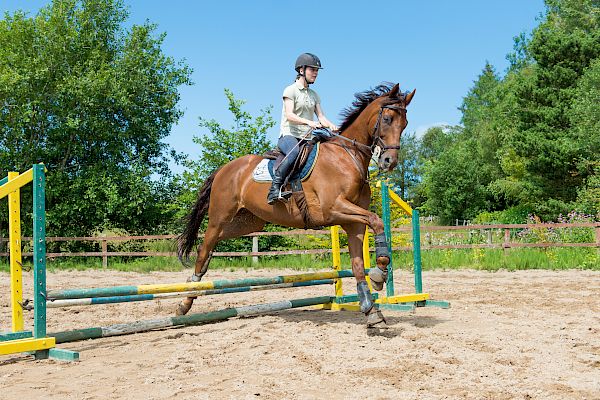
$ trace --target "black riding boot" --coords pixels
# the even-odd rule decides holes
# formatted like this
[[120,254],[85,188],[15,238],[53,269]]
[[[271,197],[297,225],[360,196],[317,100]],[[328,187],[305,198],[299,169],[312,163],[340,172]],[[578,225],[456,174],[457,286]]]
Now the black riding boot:
[[282,185],[283,185],[288,173],[292,167],[295,160],[290,157],[285,157],[279,166],[275,169],[271,187],[268,194],[267,200],[268,204],[273,204],[277,200],[281,201],[285,201],[291,196],[292,192],[282,192]]

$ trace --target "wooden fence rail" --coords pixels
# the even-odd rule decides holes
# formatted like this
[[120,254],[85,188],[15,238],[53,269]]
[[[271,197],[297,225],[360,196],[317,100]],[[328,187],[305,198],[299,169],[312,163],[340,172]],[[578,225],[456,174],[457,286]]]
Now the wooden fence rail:
[[[600,222],[590,223],[503,224],[454,226],[422,226],[421,231],[425,232],[421,246],[422,250],[439,249],[462,249],[495,248],[503,249],[516,248],[582,247],[593,247],[600,248]],[[47,242],[85,241],[100,242],[102,251],[98,252],[71,252],[47,253],[47,258],[68,257],[103,257],[103,266],[107,267],[108,257],[145,257],[154,256],[173,257],[177,256],[176,252],[144,251],[140,252],[108,251],[108,242],[120,242],[132,240],[174,240],[178,235],[145,235],[141,236],[79,237],[46,237]],[[595,228],[595,241],[586,243],[566,243],[550,242],[530,243],[511,241],[511,231],[515,232],[527,229],[556,229],[559,228]],[[326,254],[331,253],[331,249],[306,249],[271,251],[258,251],[258,238],[262,236],[284,236],[329,235],[330,230],[293,230],[277,232],[257,232],[245,236],[253,238],[252,251],[232,252],[214,252],[213,257],[252,257],[256,261],[258,256],[271,256],[317,254]],[[472,235],[478,231],[485,234],[487,243],[450,244],[436,245],[432,243],[433,232],[444,232],[448,233],[456,231],[463,234]],[[411,237],[411,229],[409,225],[391,229],[397,233],[406,233]],[[503,232],[501,243],[493,243],[493,231]],[[393,246],[393,250],[400,251],[412,251],[410,246]],[[31,237],[22,237],[23,242],[31,241]],[[8,252],[0,253],[0,257],[8,257]],[[8,238],[0,238],[0,243],[7,242]],[[24,252],[22,256],[30,256],[33,254]],[[348,252],[347,248],[341,251]]]

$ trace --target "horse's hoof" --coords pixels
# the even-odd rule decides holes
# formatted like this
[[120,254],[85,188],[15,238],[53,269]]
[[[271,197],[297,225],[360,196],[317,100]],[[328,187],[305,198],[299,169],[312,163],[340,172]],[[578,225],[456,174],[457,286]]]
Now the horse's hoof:
[[387,325],[387,322],[385,318],[380,310],[375,310],[373,309],[367,316],[367,327],[369,328],[374,327],[379,324]]
[[374,267],[376,268],[371,268],[369,271],[369,276],[371,283],[372,288],[376,291],[381,291],[383,288],[384,284],[387,279],[387,271],[383,271],[378,267]]
[[176,310],[176,314],[177,316],[181,316],[186,315],[189,310],[191,309],[191,305],[187,305],[182,302],[182,303],[179,304]]

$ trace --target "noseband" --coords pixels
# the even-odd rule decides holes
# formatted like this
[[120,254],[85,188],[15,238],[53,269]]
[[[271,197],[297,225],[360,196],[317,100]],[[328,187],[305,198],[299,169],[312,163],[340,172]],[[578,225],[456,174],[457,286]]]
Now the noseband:
[[370,149],[372,154],[377,146],[379,146],[382,152],[393,149],[398,150],[400,149],[400,145],[391,146],[387,146],[380,136],[380,124],[384,109],[388,109],[393,110],[399,113],[403,111],[406,113],[406,108],[401,106],[388,105],[380,107],[379,114],[372,133],[373,141]]

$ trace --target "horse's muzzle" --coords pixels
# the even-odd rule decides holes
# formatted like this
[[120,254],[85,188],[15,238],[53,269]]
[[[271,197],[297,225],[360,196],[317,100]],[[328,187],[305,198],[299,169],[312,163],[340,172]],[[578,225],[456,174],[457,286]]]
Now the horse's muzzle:
[[396,152],[388,151],[382,154],[379,159],[379,168],[384,171],[388,172],[394,169],[396,166],[398,162],[397,156]]

